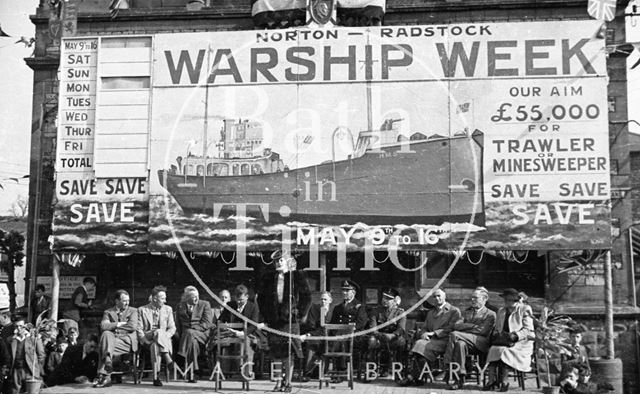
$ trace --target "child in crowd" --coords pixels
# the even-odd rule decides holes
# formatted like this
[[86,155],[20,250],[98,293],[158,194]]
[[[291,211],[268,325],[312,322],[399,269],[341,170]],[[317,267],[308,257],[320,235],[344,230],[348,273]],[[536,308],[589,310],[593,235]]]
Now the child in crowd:
[[602,394],[611,392],[615,389],[608,383],[597,383],[589,382],[591,373],[588,365],[578,362],[566,364],[563,373],[563,377],[560,383],[562,392],[566,394]]
[[56,349],[50,353],[46,361],[45,371],[47,375],[51,374],[55,369],[61,362],[63,356],[69,344],[67,338],[60,334],[56,339]]
[[68,330],[67,338],[69,347],[70,346],[74,346],[78,344],[79,332],[78,334],[78,329],[79,328],[71,326]]

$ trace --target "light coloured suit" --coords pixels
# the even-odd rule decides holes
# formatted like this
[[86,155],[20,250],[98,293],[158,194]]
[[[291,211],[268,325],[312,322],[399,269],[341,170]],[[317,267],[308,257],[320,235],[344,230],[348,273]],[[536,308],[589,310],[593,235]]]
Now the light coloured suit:
[[[158,309],[151,303],[138,308],[138,319],[139,321],[137,335],[140,344],[148,346],[150,350],[152,363],[155,369],[160,362],[160,357],[162,353],[173,353],[171,337],[177,332],[172,309],[169,305],[164,305]],[[157,318],[154,318],[154,314],[157,314]]]
[[531,370],[531,358],[533,351],[533,340],[534,336],[533,315],[531,307],[522,303],[518,303],[510,315],[506,317],[506,308],[504,307],[498,311],[495,322],[494,334],[502,332],[504,326],[505,318],[508,318],[509,332],[514,333],[518,336],[518,341],[512,347],[500,346],[492,346],[489,350],[487,358],[487,362],[497,361],[500,360],[511,367],[519,371],[527,372]]

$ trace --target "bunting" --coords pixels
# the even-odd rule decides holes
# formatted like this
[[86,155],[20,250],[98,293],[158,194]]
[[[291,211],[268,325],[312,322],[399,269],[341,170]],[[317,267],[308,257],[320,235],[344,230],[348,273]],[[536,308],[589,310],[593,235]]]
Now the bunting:
[[306,17],[306,0],[254,0],[252,7],[252,16],[255,26],[259,28],[283,28],[304,25]]
[[611,21],[615,18],[616,4],[616,0],[589,0],[588,5],[588,12],[591,17],[597,20]]
[[344,26],[381,26],[384,15],[386,6],[386,0],[339,0],[337,6],[338,24]]
[[[306,24],[306,13],[307,1],[303,0],[254,0],[252,7],[252,16],[254,21],[254,25],[259,28],[282,28],[298,26]],[[337,5],[338,25],[345,26],[374,26],[381,25],[385,10],[386,4],[386,0],[338,0]]]

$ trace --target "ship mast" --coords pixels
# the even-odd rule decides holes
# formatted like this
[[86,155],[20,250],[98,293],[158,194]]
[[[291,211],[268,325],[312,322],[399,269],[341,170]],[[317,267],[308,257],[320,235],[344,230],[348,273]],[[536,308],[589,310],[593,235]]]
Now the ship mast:
[[365,62],[369,61],[369,64],[365,63],[365,68],[367,68],[365,75],[366,80],[365,84],[366,88],[367,110],[367,131],[373,131],[372,118],[372,82],[371,84],[372,77],[371,73],[372,63],[372,56],[370,42],[370,37],[368,33],[367,35],[366,56]]
[[208,74],[211,70],[210,59],[211,52],[212,50],[210,44],[207,53],[207,80],[205,80],[205,92],[203,132],[202,142],[203,148],[202,156],[203,160],[203,170],[202,179],[203,187],[206,187],[207,159],[208,137],[208,103],[209,91]]

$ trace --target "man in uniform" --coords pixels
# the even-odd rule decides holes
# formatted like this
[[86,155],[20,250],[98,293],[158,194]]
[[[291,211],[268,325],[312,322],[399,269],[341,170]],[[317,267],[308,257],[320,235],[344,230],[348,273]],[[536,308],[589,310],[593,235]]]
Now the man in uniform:
[[[459,309],[446,302],[446,295],[443,290],[439,289],[434,291],[433,298],[435,302],[435,307],[427,312],[426,318],[422,329],[417,332],[417,339],[411,350],[411,355],[414,361],[410,363],[410,374],[400,383],[403,385],[414,383],[420,384],[421,366],[423,357],[434,369],[438,356],[444,354],[449,339],[449,335],[453,330],[455,323],[459,321],[461,317]],[[442,379],[445,375],[443,370],[435,379]]]
[[[365,305],[355,298],[357,285],[353,281],[345,280],[341,286],[343,297],[343,302],[335,306],[331,319],[330,324],[355,324],[355,332],[363,330],[366,326],[368,319]],[[334,342],[332,348],[335,350],[347,345],[343,340],[342,342]],[[354,348],[361,348],[361,336],[354,338]],[[344,359],[339,359],[338,368],[341,369],[345,368]],[[334,378],[332,383],[337,383],[341,380],[338,378]],[[341,334],[337,332],[335,334]]]
[[462,320],[458,322],[454,325],[454,331],[450,334],[444,357],[445,366],[449,366],[451,362],[457,363],[459,367],[458,377],[447,388],[451,390],[459,390],[463,388],[465,381],[466,370],[465,361],[468,354],[486,353],[490,347],[489,336],[495,323],[496,314],[485,306],[489,297],[488,292],[484,287],[477,287],[471,297],[471,306],[466,309],[462,312]]
[[158,377],[158,372],[160,368],[161,356],[165,361],[166,365],[169,366],[174,362],[171,357],[172,351],[172,343],[171,339],[176,331],[172,308],[166,304],[166,287],[162,286],[155,286],[152,290],[152,298],[150,303],[139,308],[138,309],[139,326],[138,331],[138,338],[141,344],[149,347],[153,372],[153,385],[159,387],[163,385],[161,381]]
[[187,363],[192,362],[193,366],[194,372],[189,380],[190,383],[196,383],[195,372],[199,370],[198,358],[200,353],[200,347],[205,345],[209,337],[210,331],[213,325],[213,313],[209,302],[204,300],[200,300],[198,290],[193,286],[187,286],[184,291],[182,301],[178,304],[176,312],[178,323],[178,328],[180,335],[178,354],[185,358]]
[[342,284],[343,302],[335,306],[333,314],[330,323],[333,324],[346,324],[355,323],[356,331],[359,331],[364,329],[367,323],[367,313],[364,305],[355,298],[356,294],[356,285],[353,281],[345,280]]
[[94,387],[107,387],[111,386],[111,374],[113,370],[112,358],[117,355],[126,354],[137,351],[138,347],[137,335],[138,323],[138,312],[136,308],[129,306],[130,297],[127,291],[121,289],[116,291],[114,296],[115,306],[104,311],[101,323],[101,328],[102,332],[99,345],[99,364],[97,381],[94,383]]
[[382,304],[369,319],[369,327],[373,328],[391,321],[391,323],[378,329],[368,337],[367,344],[367,360],[376,359],[375,355],[383,346],[383,355],[392,358],[389,360],[380,360],[383,366],[380,376],[386,376],[386,372],[385,367],[391,362],[396,361],[399,352],[404,349],[406,342],[404,337],[407,317],[403,316],[405,310],[398,306],[399,298],[399,292],[395,289],[391,288],[383,291],[382,296]]

